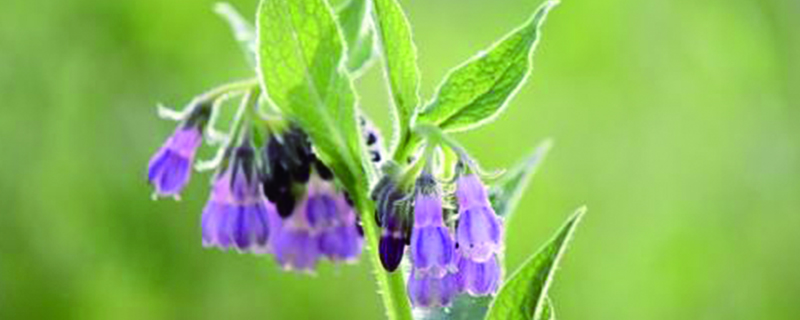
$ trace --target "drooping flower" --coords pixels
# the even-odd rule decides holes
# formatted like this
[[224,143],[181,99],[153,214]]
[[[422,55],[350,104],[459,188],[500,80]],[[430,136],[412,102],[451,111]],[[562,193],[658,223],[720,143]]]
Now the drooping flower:
[[278,262],[286,269],[304,271],[313,271],[319,258],[326,257],[334,261],[354,261],[362,252],[363,240],[359,234],[353,209],[347,203],[342,193],[337,193],[331,181],[324,181],[315,173],[310,176],[307,192],[296,207],[293,213],[286,218],[275,217],[279,225],[270,241],[272,250]]
[[486,190],[476,175],[471,174],[458,178],[457,183],[456,197],[458,201],[459,216],[456,236],[459,247],[465,257],[476,262],[486,262],[502,249],[502,226],[489,201]]
[[222,249],[235,248],[241,252],[254,252],[259,253],[265,250],[270,233],[269,214],[275,214],[275,208],[264,196],[255,173],[255,151],[249,144],[235,148],[229,165],[214,181],[211,195],[204,209],[201,223],[204,247],[216,247]]
[[458,285],[454,274],[448,273],[441,277],[436,277],[416,274],[412,271],[408,278],[407,288],[410,301],[416,307],[426,308],[446,306],[450,304],[453,298],[458,292]]
[[417,184],[420,190],[415,198],[414,213],[414,226],[412,230],[410,249],[411,259],[414,272],[422,276],[429,276],[435,278],[441,278],[450,270],[454,270],[455,245],[449,228],[444,225],[441,199],[435,189],[433,177],[429,175],[423,175]]
[[456,280],[459,290],[474,296],[482,296],[495,293],[499,286],[501,273],[496,256],[502,248],[502,224],[491,205],[485,188],[476,175],[470,174],[458,178],[456,193],[459,216],[456,234],[458,248],[456,256],[458,269]]
[[344,194],[335,191],[332,183],[319,178],[313,174],[309,183],[308,194],[306,202],[305,212],[314,233],[318,234],[319,248],[321,253],[333,261],[354,261],[360,254],[364,243],[362,237],[359,233],[355,213],[352,207],[348,204]]
[[185,120],[180,123],[173,133],[153,156],[150,160],[148,166],[148,182],[154,186],[156,194],[162,196],[178,196],[189,181],[195,154],[202,142],[202,132],[210,116],[210,107],[205,105],[199,105],[194,107]]
[[[271,250],[279,264],[287,270],[303,271],[312,272],[315,268],[321,254],[319,248],[317,237],[311,233],[301,214],[297,213],[283,220],[277,213],[270,219],[270,222],[276,221],[270,239],[270,244]],[[295,210],[302,210],[302,204]]]
[[498,289],[501,276],[500,268],[496,258],[494,257],[484,262],[478,262],[462,257],[458,257],[458,271],[455,277],[459,291],[465,292],[474,296],[483,296],[495,293]]
[[148,180],[155,188],[156,194],[163,196],[177,196],[187,184],[191,175],[192,165],[196,151],[201,144],[202,140],[202,134],[200,129],[196,127],[189,127],[179,126],[150,160],[148,168]]
[[411,235],[410,252],[412,268],[408,281],[409,298],[415,307],[435,307],[448,305],[457,291],[457,285],[454,274],[455,270],[455,245],[450,230],[444,223],[442,204],[433,176],[428,173],[423,173],[417,181],[414,208],[414,224]]

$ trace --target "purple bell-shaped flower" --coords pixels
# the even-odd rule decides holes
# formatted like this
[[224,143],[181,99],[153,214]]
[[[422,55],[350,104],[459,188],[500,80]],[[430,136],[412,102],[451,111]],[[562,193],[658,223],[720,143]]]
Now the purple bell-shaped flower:
[[456,234],[458,245],[464,257],[477,262],[486,262],[502,249],[502,226],[489,201],[486,190],[476,175],[471,174],[458,178],[456,195],[458,202],[459,219]]
[[458,292],[458,284],[454,274],[448,273],[444,276],[439,278],[431,276],[421,275],[417,275],[412,271],[408,278],[407,288],[410,301],[416,307],[427,308],[448,306]]
[[430,174],[424,173],[417,181],[417,192],[414,205],[414,225],[412,231],[410,247],[410,256],[412,264],[412,271],[408,281],[409,298],[414,306],[427,308],[427,307],[447,306],[457,292],[457,285],[454,274],[456,270],[455,260],[456,256],[455,245],[449,228],[444,224],[442,202],[437,191],[434,178]]
[[465,292],[473,296],[483,296],[497,292],[501,276],[500,268],[496,258],[493,257],[485,262],[476,262],[472,260],[461,257],[458,258],[458,271],[455,277],[459,291]]
[[210,111],[207,106],[201,105],[194,108],[185,121],[182,122],[149,161],[148,170],[148,182],[154,186],[156,195],[177,197],[189,181],[196,152],[202,142],[202,131],[210,115]]
[[260,253],[265,250],[270,232],[269,221],[269,215],[276,214],[274,206],[268,202],[263,193],[260,183],[255,175],[254,158],[255,150],[249,146],[240,146],[234,150],[233,159],[228,167],[214,181],[211,195],[203,211],[201,226],[202,230],[203,246],[208,247],[217,247],[221,249],[235,248],[241,252],[251,252]]
[[456,276],[459,290],[474,296],[482,296],[495,293],[498,289],[501,276],[501,272],[496,256],[502,248],[502,225],[500,220],[496,215],[491,205],[485,188],[476,175],[470,174],[458,178],[457,183],[456,197],[458,202],[459,217],[456,235],[458,245],[457,254],[458,272]]
[[277,260],[284,268],[292,270],[313,271],[320,257],[326,257],[334,261],[354,261],[360,255],[363,245],[363,241],[357,227],[355,214],[343,195],[335,190],[332,182],[325,181],[314,174],[310,176],[307,192],[289,217],[282,219],[276,214],[271,220],[276,220],[277,228],[273,228],[274,232],[271,238],[271,248]]

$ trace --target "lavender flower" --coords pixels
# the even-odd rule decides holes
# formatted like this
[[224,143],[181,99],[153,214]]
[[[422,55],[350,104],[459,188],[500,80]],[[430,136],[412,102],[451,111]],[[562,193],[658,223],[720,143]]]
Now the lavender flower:
[[148,180],[155,188],[157,194],[163,196],[177,196],[189,181],[191,172],[191,168],[196,152],[202,141],[202,134],[200,128],[195,126],[188,127],[184,126],[179,126],[150,160],[148,168]]
[[203,243],[204,247],[216,247],[223,249],[234,247],[241,252],[263,252],[266,247],[270,230],[269,225],[269,214],[274,215],[276,211],[273,205],[267,201],[263,194],[260,183],[255,177],[254,158],[254,150],[249,145],[236,148],[234,158],[226,170],[215,180],[210,198],[203,211],[201,226],[202,226]]
[[[442,202],[435,191],[424,191],[428,186],[423,186],[423,191],[418,194],[415,200],[414,213],[414,226],[411,237],[410,252],[414,271],[420,275],[429,276],[436,278],[441,278],[450,270],[454,269],[455,245],[449,230],[444,224],[442,214]],[[420,181],[434,181],[430,175],[420,179]]]
[[501,250],[502,228],[501,223],[490,204],[486,190],[476,175],[472,174],[458,178],[456,195],[459,207],[459,217],[456,236],[459,247],[465,258],[478,262],[486,262]]
[[156,194],[162,196],[177,196],[187,184],[191,174],[192,166],[196,152],[202,142],[202,131],[210,117],[211,110],[209,105],[201,104],[195,106],[187,116],[149,161],[148,170],[148,180],[155,188]]
[[322,254],[334,261],[351,261],[357,259],[361,252],[363,241],[358,231],[356,218],[354,210],[348,203],[344,195],[335,191],[331,182],[325,181],[312,176],[309,186],[305,210],[308,221],[318,235],[319,247]]
[[270,241],[272,250],[278,262],[285,268],[290,270],[313,271],[319,259],[324,256],[334,261],[351,261],[357,258],[361,253],[363,242],[357,228],[355,214],[352,209],[347,203],[343,195],[335,191],[332,183],[321,179],[315,174],[310,177],[307,193],[291,215],[283,220],[276,214],[270,221],[275,220],[276,228]]
[[458,284],[454,275],[449,273],[442,277],[423,276],[417,275],[412,271],[407,284],[407,289],[411,303],[416,307],[428,308],[435,307],[441,307],[449,305],[458,291]]
[[456,197],[459,205],[459,217],[457,229],[457,262],[458,270],[456,277],[459,291],[465,292],[474,296],[482,296],[495,293],[499,286],[501,272],[495,255],[501,250],[502,226],[489,201],[486,190],[476,175],[470,174],[460,177],[457,181]]
[[458,271],[455,277],[459,291],[465,292],[473,296],[483,296],[494,293],[498,290],[501,274],[499,265],[497,261],[494,257],[484,262],[476,262],[466,258],[461,257],[457,259],[458,261]]

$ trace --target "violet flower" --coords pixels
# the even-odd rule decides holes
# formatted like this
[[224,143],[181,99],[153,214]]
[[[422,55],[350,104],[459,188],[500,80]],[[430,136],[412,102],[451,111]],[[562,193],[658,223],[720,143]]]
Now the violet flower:
[[177,196],[186,185],[189,180],[192,168],[192,164],[197,150],[202,142],[202,134],[200,128],[196,126],[179,126],[150,160],[148,168],[148,180],[155,188],[156,194],[163,196]]
[[202,132],[210,117],[211,111],[210,106],[202,104],[194,107],[185,119],[178,126],[173,133],[164,143],[158,151],[151,158],[148,165],[148,182],[155,187],[155,195],[177,197],[189,181],[196,152],[202,142],[203,136]]
[[217,177],[213,184],[211,196],[203,211],[201,226],[202,226],[203,243],[204,247],[216,247],[222,249],[235,248],[241,252],[251,252],[260,253],[265,250],[270,232],[269,221],[269,215],[276,212],[274,207],[264,196],[259,182],[255,175],[254,160],[254,150],[248,146],[243,146],[235,149],[233,159],[223,173]]
[[407,283],[407,287],[409,298],[413,306],[422,308],[443,307],[449,305],[454,297],[458,292],[458,284],[455,277],[452,273],[448,273],[444,276],[440,278],[429,276],[425,276],[417,275],[412,271]]
[[470,174],[458,178],[457,183],[456,197],[458,202],[459,219],[457,229],[457,258],[458,272],[456,276],[459,290],[474,296],[482,296],[492,294],[498,290],[501,274],[496,255],[502,248],[502,226],[489,201],[486,190],[476,175]]
[[486,262],[501,250],[502,228],[501,223],[490,203],[485,188],[476,175],[471,174],[458,178],[456,195],[458,202],[459,217],[456,236],[459,247],[465,257],[478,262]]
[[[414,210],[414,226],[411,237],[410,252],[413,269],[417,274],[441,279],[449,270],[454,270],[455,245],[449,229],[444,225],[441,199],[436,192],[427,192],[423,191],[416,196]],[[434,180],[430,177],[430,181]]]
[[343,194],[336,192],[331,182],[322,180],[315,174],[310,177],[307,193],[295,208],[293,213],[288,217],[283,219],[276,214],[270,221],[275,220],[276,227],[270,240],[271,249],[279,263],[288,270],[313,271],[319,259],[324,256],[334,261],[352,261],[358,258],[362,250],[363,240],[357,229],[355,213],[346,201]]
[[472,260],[461,257],[457,259],[458,261],[458,271],[455,277],[459,291],[468,293],[473,296],[483,296],[495,293],[498,289],[501,276],[500,268],[496,258],[493,257],[485,262],[476,262]]

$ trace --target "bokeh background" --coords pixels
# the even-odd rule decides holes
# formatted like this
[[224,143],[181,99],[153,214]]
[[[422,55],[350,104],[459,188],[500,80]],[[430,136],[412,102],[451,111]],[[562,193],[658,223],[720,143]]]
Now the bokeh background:
[[[508,231],[507,257],[514,268],[543,243],[575,208],[586,203],[590,209],[560,270],[551,293],[561,319],[797,319],[800,314],[800,48],[800,2],[794,0],[567,0],[551,14],[536,56],[534,75],[500,119],[480,130],[458,136],[487,168],[510,166],[546,136],[555,138],[555,147],[532,183]],[[151,201],[144,171],[149,158],[173,127],[155,117],[156,102],[179,106],[215,84],[251,75],[225,23],[212,13],[212,1],[158,0],[117,1],[97,0],[9,1],[0,4],[0,319],[380,319],[383,312],[367,262],[339,267],[324,264],[315,277],[283,273],[270,259],[204,250],[200,246],[199,215],[207,195],[207,176],[195,176],[182,201]],[[419,48],[424,96],[428,98],[445,72],[528,18],[539,0],[404,0]],[[365,106],[380,125],[387,127],[387,98],[380,69],[374,68],[357,84]],[[255,10],[256,0],[232,1],[249,16]]]

